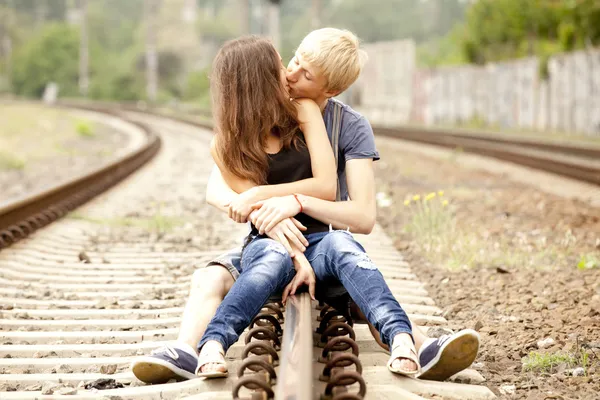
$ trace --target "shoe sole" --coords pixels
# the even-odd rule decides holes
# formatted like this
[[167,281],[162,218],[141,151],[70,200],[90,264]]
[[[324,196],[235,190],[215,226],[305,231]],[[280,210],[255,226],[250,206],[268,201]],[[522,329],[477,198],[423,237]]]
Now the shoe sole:
[[169,380],[174,379],[178,381],[182,381],[196,378],[195,374],[189,372],[179,368],[167,362],[149,357],[148,359],[142,359],[134,361],[131,366],[133,374],[142,382],[152,384],[158,384],[167,383]]
[[476,331],[467,330],[448,342],[444,343],[437,357],[430,361],[426,366],[422,366],[422,373],[417,377],[421,379],[439,381],[443,381],[463,370],[469,367],[474,361],[478,353],[479,345],[479,336]]

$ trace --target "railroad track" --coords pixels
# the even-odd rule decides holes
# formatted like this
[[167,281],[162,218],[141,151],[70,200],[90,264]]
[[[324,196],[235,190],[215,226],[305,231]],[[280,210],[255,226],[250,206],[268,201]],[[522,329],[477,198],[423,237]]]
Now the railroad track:
[[374,134],[456,149],[492,157],[541,170],[565,176],[584,182],[600,185],[600,144],[581,144],[565,143],[535,140],[531,138],[516,138],[500,135],[481,135],[446,131],[441,129],[414,128],[410,127],[402,128],[374,127]]
[[[541,140],[531,137],[520,137],[498,134],[483,134],[438,128],[424,128],[408,126],[390,127],[374,125],[373,129],[376,136],[383,136],[439,146],[487,156],[568,177],[577,180],[600,186],[600,143],[571,143],[564,140]],[[187,110],[179,113],[169,110],[158,110],[154,111],[170,117],[179,119],[203,128],[210,128],[210,123],[206,121],[210,115],[210,111],[199,109],[189,109],[195,114],[186,114]],[[133,110],[135,107],[129,104],[122,106]]]
[[[365,325],[343,326],[344,318],[320,313],[303,293],[284,310],[271,306],[256,326],[267,338],[273,336],[271,328],[283,320],[282,330],[275,340],[263,340],[250,329],[227,353],[231,376],[220,380],[194,380],[163,385],[146,386],[136,381],[128,367],[134,357],[147,354],[164,342],[175,339],[193,271],[220,252],[238,244],[245,232],[245,227],[233,223],[204,203],[204,191],[212,163],[208,162],[210,132],[191,125],[141,113],[125,112],[121,116],[137,127],[154,131],[161,139],[162,149],[143,169],[129,174],[125,181],[79,207],[76,213],[39,229],[13,233],[25,237],[0,251],[0,399],[50,399],[67,397],[74,399],[231,399],[237,387],[242,398],[250,398],[251,388],[260,385],[265,393],[273,392],[280,398],[313,399],[328,391],[334,384],[349,384],[347,393],[336,398],[361,398],[351,394],[366,390],[366,399],[485,399],[495,397],[487,387],[471,384],[484,380],[477,371],[467,370],[455,377],[453,382],[435,382],[399,377],[388,372],[385,366],[388,355],[376,345]],[[417,323],[428,328],[442,328],[447,322],[385,233],[377,226],[371,235],[358,238],[381,269],[394,294]],[[323,338],[356,346],[358,358],[332,350],[335,357],[329,383],[319,380],[326,365],[317,361],[324,349],[316,346]],[[243,353],[270,353],[270,349],[255,343],[280,342],[273,357],[277,379],[268,379],[270,368],[252,358],[241,361]],[[320,335],[313,332],[323,323],[317,319],[320,314],[337,326],[322,326]],[[355,340],[336,339],[335,334],[351,331]],[[241,380],[236,373],[240,367],[246,372]],[[252,368],[268,371],[252,376]],[[249,348],[245,343],[247,337],[254,337]],[[350,364],[343,370],[337,367],[345,361]],[[20,208],[12,205],[11,213]]]

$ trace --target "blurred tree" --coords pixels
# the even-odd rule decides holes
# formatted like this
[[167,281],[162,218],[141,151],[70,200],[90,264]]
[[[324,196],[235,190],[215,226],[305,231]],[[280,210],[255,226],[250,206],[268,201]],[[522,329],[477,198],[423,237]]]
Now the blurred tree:
[[600,44],[600,2],[596,0],[479,0],[471,5],[467,13],[463,34],[463,52],[469,61],[477,63],[509,59],[531,55],[547,56],[558,51],[568,51]]
[[79,37],[77,30],[63,24],[49,24],[35,37],[16,51],[13,64],[12,87],[17,95],[40,97],[45,87],[48,82],[55,82],[59,85],[61,95],[76,96],[78,92],[78,67]]
[[156,37],[157,33],[156,28],[157,12],[160,0],[145,0],[144,5],[144,18],[146,27],[145,46],[146,86],[146,91],[147,99],[152,102],[155,102],[157,98],[158,88],[158,59],[156,43]]
[[79,91],[82,96],[87,96],[89,87],[89,51],[88,28],[88,0],[79,0],[80,26],[80,35],[79,58]]

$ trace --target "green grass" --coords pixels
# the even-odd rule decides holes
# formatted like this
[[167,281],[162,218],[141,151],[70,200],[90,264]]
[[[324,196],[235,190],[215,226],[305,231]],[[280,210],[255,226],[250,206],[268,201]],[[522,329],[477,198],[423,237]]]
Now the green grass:
[[18,157],[8,153],[0,151],[0,170],[23,170],[26,164],[24,160]]
[[88,138],[92,138],[96,136],[95,132],[93,131],[91,123],[88,121],[80,120],[75,123],[75,129],[77,133],[80,137]]
[[581,256],[580,260],[577,265],[578,270],[583,270],[596,268],[600,268],[600,259],[595,256],[591,254],[586,254]]
[[568,369],[577,366],[577,360],[573,355],[562,353],[540,353],[535,351],[530,353],[522,360],[523,366],[523,370],[526,372],[540,372],[553,373],[556,367],[562,364],[566,364]]

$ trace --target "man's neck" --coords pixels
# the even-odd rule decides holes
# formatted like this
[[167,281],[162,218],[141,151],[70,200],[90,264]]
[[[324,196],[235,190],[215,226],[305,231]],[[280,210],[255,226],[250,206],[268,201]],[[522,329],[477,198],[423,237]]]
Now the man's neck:
[[321,112],[324,113],[324,111],[327,105],[329,99],[328,98],[324,98],[318,102]]

